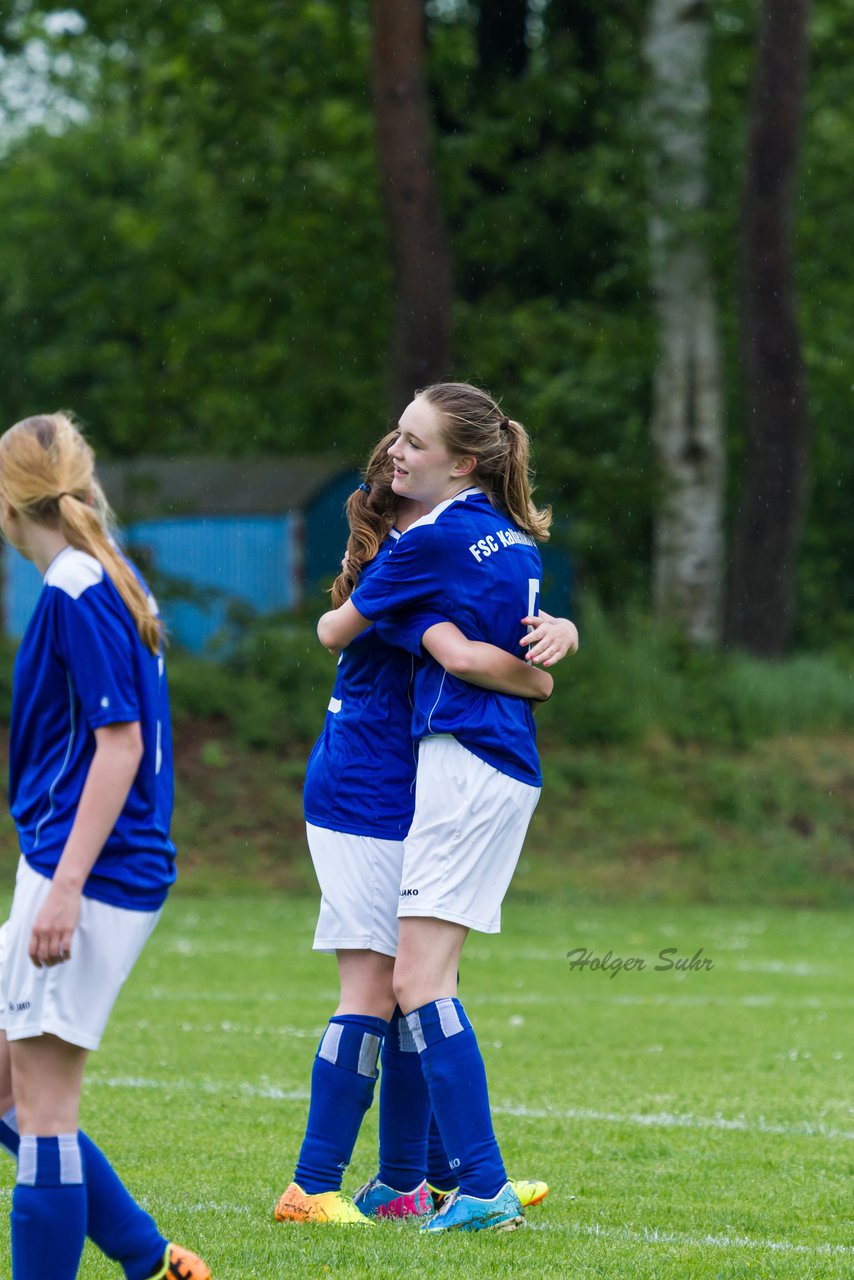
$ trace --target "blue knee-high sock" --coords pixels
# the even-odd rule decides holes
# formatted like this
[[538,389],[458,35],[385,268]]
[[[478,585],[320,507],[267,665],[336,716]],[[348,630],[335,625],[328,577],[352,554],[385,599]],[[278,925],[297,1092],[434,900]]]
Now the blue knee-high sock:
[[76,1280],[86,1234],[86,1195],[82,1157],[76,1133],[51,1137],[23,1136],[20,1142],[17,1179],[13,1194],[11,1220],[12,1277],[18,1280]]
[[[80,1131],[77,1135],[84,1166],[87,1204],[87,1231],[90,1239],[107,1256],[121,1264],[128,1280],[147,1280],[157,1269],[164,1256],[168,1242],[160,1233],[153,1219],[133,1199],[105,1156],[86,1134]],[[11,1108],[0,1121],[0,1145],[17,1158],[20,1140],[18,1132],[15,1109]]]
[[429,1090],[433,1110],[452,1171],[457,1175],[461,1193],[487,1199],[495,1196],[508,1179],[492,1127],[485,1069],[475,1035],[461,1003],[457,999],[441,998],[409,1013],[407,1019],[420,1053],[422,1067]]
[[427,1151],[427,1181],[430,1186],[438,1190],[449,1191],[458,1185],[457,1170],[451,1170],[449,1161],[435,1117],[431,1112],[428,1134]]
[[430,1114],[430,1098],[413,1035],[405,1018],[398,1008],[393,1015],[382,1049],[379,1101],[379,1179],[388,1186],[401,1191],[409,1191],[417,1187],[425,1178],[427,1155],[427,1133]]
[[309,1195],[340,1189],[343,1173],[350,1161],[362,1120],[372,1101],[376,1081],[378,1055],[388,1024],[385,1020],[367,1015],[339,1015],[331,1018],[319,1045],[312,1072],[309,1115],[294,1180]]

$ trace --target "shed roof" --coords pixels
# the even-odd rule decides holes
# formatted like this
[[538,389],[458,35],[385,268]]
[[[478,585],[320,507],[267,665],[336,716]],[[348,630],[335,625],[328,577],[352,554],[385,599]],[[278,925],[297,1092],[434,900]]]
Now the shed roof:
[[348,472],[357,473],[355,462],[330,454],[267,458],[163,457],[154,456],[100,464],[97,472],[111,505],[124,521],[179,515],[243,515],[276,514],[303,509],[328,485]]

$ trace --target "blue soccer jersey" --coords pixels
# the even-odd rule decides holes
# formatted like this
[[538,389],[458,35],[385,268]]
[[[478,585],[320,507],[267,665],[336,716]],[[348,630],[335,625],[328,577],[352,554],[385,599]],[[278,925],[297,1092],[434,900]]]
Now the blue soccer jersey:
[[[494,508],[480,489],[469,489],[435,509],[409,528],[374,574],[359,583],[351,599],[361,615],[376,622],[381,638],[421,654],[421,636],[439,617],[454,622],[469,639],[491,643],[520,658],[521,617],[538,612],[542,567],[535,540],[512,524],[508,516]],[[417,739],[433,734],[452,734],[464,747],[500,771],[529,785],[542,785],[533,719],[528,700],[483,690],[450,675],[428,655],[424,655],[414,681],[413,736]]]
[[141,764],[122,811],[87,880],[83,894],[114,906],[149,911],[160,908],[175,877],[175,850],[169,836],[173,797],[171,730],[163,656],[153,655],[141,641],[132,617],[98,560],[69,546],[48,567],[41,592],[15,660],[10,747],[10,805],[23,854],[33,869],[51,879],[63,852],[95,750],[94,729],[114,724],[140,721],[144,752]]
[[[414,786],[416,762],[412,733],[413,705],[409,694],[415,660],[401,648],[384,643],[373,627],[364,632],[342,653],[323,729],[308,761],[304,792],[305,820],[315,826],[356,835],[402,840],[409,830],[414,810]],[[366,583],[375,574],[400,535],[393,531],[372,561],[363,568],[359,580]]]

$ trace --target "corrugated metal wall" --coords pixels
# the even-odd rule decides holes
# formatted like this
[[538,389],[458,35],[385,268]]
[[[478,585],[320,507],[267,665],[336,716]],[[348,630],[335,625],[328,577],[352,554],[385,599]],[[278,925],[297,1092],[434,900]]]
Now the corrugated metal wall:
[[[173,641],[199,652],[224,623],[230,606],[240,602],[260,614],[289,609],[299,603],[300,581],[301,515],[292,514],[270,517],[188,517],[136,523],[124,532],[127,548],[153,586]],[[4,623],[7,633],[17,638],[23,634],[41,588],[41,578],[34,565],[5,545],[4,550]]]
[[295,561],[295,528],[301,517],[295,514],[271,517],[190,517],[141,522],[125,531],[129,551],[151,577],[173,640],[197,652],[223,627],[230,606],[240,602],[260,614],[293,608],[298,600],[298,567]]

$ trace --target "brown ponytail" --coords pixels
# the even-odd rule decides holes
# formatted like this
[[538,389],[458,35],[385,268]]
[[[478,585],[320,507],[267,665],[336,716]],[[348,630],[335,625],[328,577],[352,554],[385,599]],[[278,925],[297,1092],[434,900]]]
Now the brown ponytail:
[[373,449],[364,473],[364,483],[357,488],[347,501],[346,510],[350,531],[346,551],[346,565],[333,583],[331,590],[332,606],[337,608],[346,601],[354,590],[363,567],[375,557],[380,546],[394,525],[398,500],[391,487],[393,469],[387,451],[399,432],[394,431],[387,434]]
[[58,528],[70,545],[98,559],[128,609],[143,643],[153,654],[161,651],[162,629],[151,598],[111,538],[112,514],[94,472],[94,454],[68,413],[32,416],[17,423],[0,437],[0,490],[14,509],[36,523]]
[[474,456],[477,466],[471,477],[485,492],[494,506],[506,512],[518,527],[540,541],[548,540],[552,516],[550,507],[538,509],[533,502],[529,438],[524,426],[504,415],[497,402],[486,392],[468,383],[438,383],[417,392],[441,414],[444,445],[453,456]]

